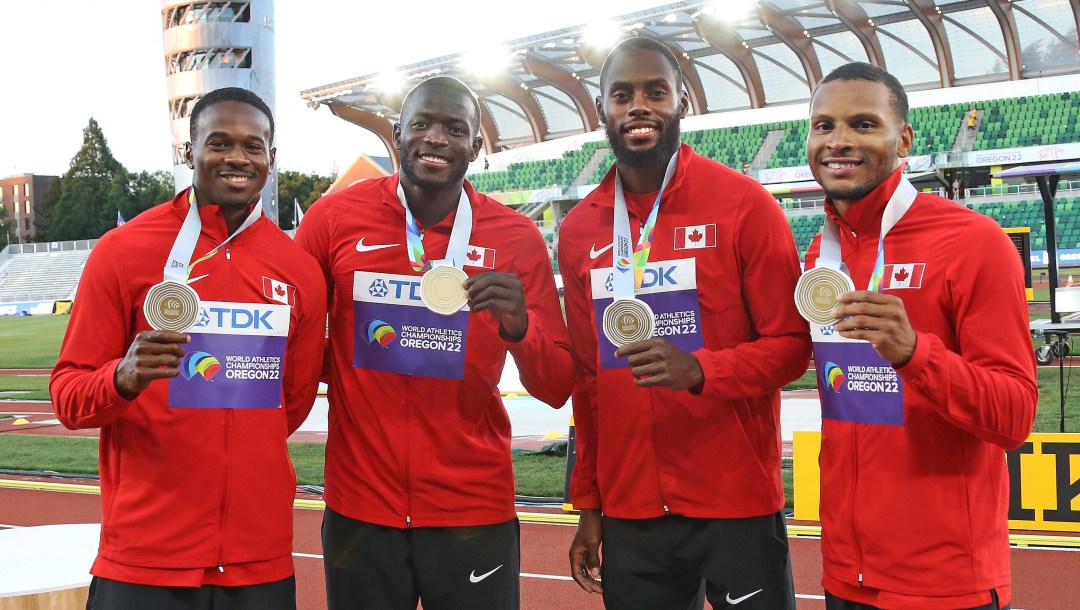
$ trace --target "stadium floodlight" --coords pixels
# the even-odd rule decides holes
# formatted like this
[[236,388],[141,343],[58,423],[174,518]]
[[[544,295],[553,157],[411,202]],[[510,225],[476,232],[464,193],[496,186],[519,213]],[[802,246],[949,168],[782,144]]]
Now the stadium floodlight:
[[584,41],[589,45],[596,48],[607,49],[615,45],[623,36],[622,29],[616,24],[610,21],[604,21],[591,24],[586,29],[584,33]]
[[505,48],[497,46],[486,46],[476,48],[465,53],[462,57],[461,67],[475,76],[494,76],[506,68],[508,61],[508,54]]
[[759,0],[713,0],[713,2],[708,6],[703,9],[705,13],[714,19],[727,23],[735,23],[743,20],[750,16],[759,4]]
[[381,73],[375,80],[374,85],[377,90],[384,93],[395,93],[400,91],[404,88],[405,80],[402,74],[395,70],[389,70]]

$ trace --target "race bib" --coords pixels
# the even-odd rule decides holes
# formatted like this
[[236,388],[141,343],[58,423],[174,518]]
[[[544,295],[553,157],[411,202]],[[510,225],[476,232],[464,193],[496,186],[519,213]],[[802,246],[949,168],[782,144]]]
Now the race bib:
[[170,379],[168,406],[172,408],[249,408],[260,409],[281,407],[282,391],[282,377],[291,309],[288,305],[279,305],[202,301],[194,327],[187,331],[192,341],[183,346],[186,352],[180,363],[180,376]]
[[354,367],[399,374],[462,380],[464,371],[466,338],[468,328],[469,314],[466,305],[453,314],[443,315],[430,311],[421,299],[421,277],[415,276],[357,271],[354,275],[353,297],[354,301]]
[[821,398],[823,418],[856,423],[892,425],[904,425],[903,389],[901,379],[891,364],[882,359],[868,342],[846,339],[837,334],[833,326],[811,324],[816,369]]
[[[687,353],[704,347],[696,279],[696,258],[667,261],[650,261],[645,269],[641,287],[635,291],[636,298],[647,303],[654,313],[655,325],[653,336],[666,339]],[[605,308],[614,301],[611,267],[591,269],[591,281],[595,320],[598,325],[602,324]],[[629,368],[626,358],[615,358],[616,346],[608,340],[602,328],[598,326],[596,331],[601,368]]]

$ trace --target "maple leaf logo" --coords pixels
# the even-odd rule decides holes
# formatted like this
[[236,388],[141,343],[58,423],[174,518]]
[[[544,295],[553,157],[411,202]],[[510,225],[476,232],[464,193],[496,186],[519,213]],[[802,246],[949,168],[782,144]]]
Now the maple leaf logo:
[[689,236],[690,241],[694,242],[698,242],[702,239],[703,235],[696,228]]
[[894,275],[894,279],[900,282],[906,281],[909,276],[908,272],[904,268],[900,268]]
[[284,296],[286,293],[285,289],[281,286],[279,285],[275,287],[275,293],[279,296]]
[[481,257],[479,253],[475,248],[467,254],[467,258],[473,262],[478,261]]

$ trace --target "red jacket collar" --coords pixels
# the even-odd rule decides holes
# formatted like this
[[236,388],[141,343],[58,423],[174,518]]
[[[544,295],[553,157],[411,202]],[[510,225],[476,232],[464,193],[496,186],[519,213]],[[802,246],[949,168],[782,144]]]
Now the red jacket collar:
[[[230,235],[224,217],[218,204],[208,203],[201,206],[198,210],[202,227],[201,232],[206,235],[223,241]],[[189,186],[177,194],[172,201],[173,211],[183,220],[189,211],[189,194],[193,187]],[[238,235],[235,239],[240,239],[242,235]],[[249,206],[249,213],[253,206]]]
[[881,183],[865,196],[849,205],[844,215],[840,215],[831,199],[827,197],[825,203],[826,214],[851,232],[857,235],[870,234],[876,235],[880,232],[881,220],[885,207],[899,185],[903,172],[904,166],[900,166]]
[[[664,201],[673,193],[678,192],[682,185],[690,163],[697,155],[689,145],[682,143],[679,149],[679,157],[675,173],[664,194]],[[612,164],[605,176],[594,192],[599,196],[592,199],[591,205],[595,207],[599,206],[614,207],[615,175],[616,164]]]
[[[391,207],[401,216],[404,223],[404,209],[397,195],[397,190],[400,178],[400,172],[382,180],[382,198],[383,204]],[[475,231],[476,215],[481,196],[467,180],[462,183],[473,210],[473,225]],[[451,227],[457,211],[453,211],[433,226],[438,227],[445,226],[448,232]],[[423,227],[428,230],[434,227]]]

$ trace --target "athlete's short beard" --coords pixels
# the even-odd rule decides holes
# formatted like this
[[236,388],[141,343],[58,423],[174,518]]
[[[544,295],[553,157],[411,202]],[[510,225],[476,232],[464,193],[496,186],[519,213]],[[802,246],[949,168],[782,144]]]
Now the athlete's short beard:
[[651,149],[635,151],[630,149],[623,144],[620,129],[608,122],[605,127],[607,138],[613,150],[618,164],[623,166],[636,168],[663,167],[680,146],[680,117],[674,116],[665,126],[660,138]]

